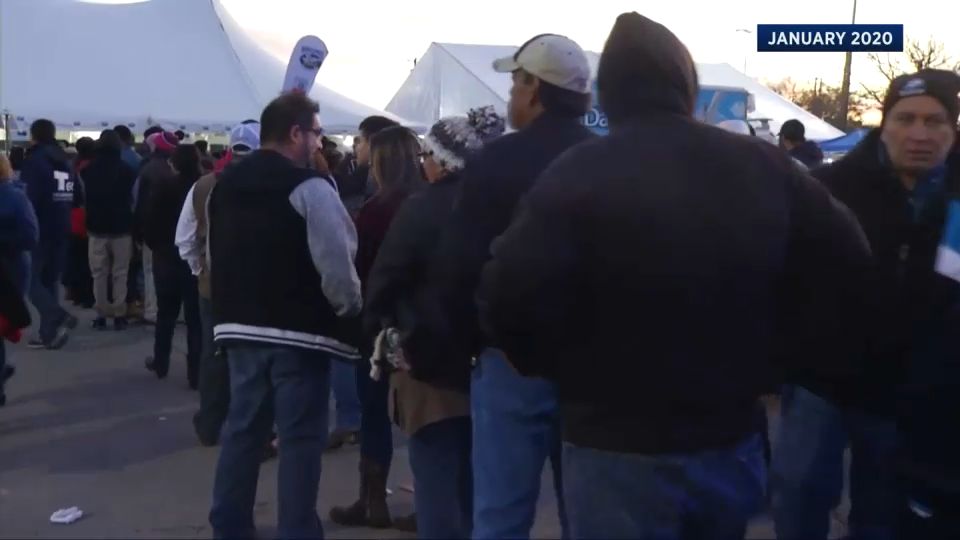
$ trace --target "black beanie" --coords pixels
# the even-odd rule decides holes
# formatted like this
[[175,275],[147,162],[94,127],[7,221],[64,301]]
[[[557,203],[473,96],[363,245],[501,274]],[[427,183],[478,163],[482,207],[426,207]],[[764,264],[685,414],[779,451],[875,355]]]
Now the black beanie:
[[696,67],[688,50],[678,38],[666,27],[635,12],[622,14],[618,17],[608,38],[600,58],[597,77],[598,99],[601,107],[612,124],[640,116],[646,111],[657,110],[693,116],[698,90]]
[[933,69],[925,69],[912,74],[902,75],[892,81],[883,102],[883,110],[884,122],[889,112],[899,100],[910,97],[925,95],[933,98],[940,102],[947,111],[952,123],[956,125],[960,112],[960,75],[950,71]]

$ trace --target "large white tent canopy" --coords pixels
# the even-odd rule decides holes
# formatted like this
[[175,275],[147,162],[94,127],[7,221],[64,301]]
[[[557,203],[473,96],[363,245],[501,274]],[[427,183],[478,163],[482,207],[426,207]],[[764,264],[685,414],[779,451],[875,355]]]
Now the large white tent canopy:
[[[155,123],[171,129],[218,132],[228,130],[232,125],[249,118],[258,118],[263,107],[281,91],[285,64],[265,51],[246,34],[217,0],[149,0],[136,3],[108,4],[77,0],[1,0],[0,5],[0,110],[10,114],[17,129],[39,117],[52,119],[62,130],[98,130],[118,124],[128,124],[136,133]],[[383,112],[353,101],[316,83],[310,95],[321,104],[321,124],[328,133],[353,133],[364,117]]]
[[[469,108],[491,104],[501,113],[505,113],[511,82],[509,77],[492,71],[491,65],[494,59],[513,55],[518,48],[513,46],[500,46],[433,43],[421,59],[387,106],[387,111],[420,123],[428,125],[445,116],[464,114]],[[772,130],[776,133],[783,122],[790,119],[798,119],[805,125],[808,138],[815,140],[831,139],[843,135],[842,132],[727,64],[696,64],[701,85],[743,88],[754,95],[755,109],[750,118],[770,118]],[[594,75],[599,61],[598,53],[587,52]]]

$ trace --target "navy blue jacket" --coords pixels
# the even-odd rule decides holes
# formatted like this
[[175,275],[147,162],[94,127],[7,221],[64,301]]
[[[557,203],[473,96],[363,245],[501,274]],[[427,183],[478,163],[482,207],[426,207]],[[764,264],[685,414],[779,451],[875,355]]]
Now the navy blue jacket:
[[[474,159],[469,160],[462,174],[461,186],[450,220],[444,227],[431,268],[430,282],[437,288],[431,295],[440,304],[436,308],[445,316],[434,318],[436,322],[444,321],[446,328],[435,328],[437,340],[447,343],[457,350],[437,351],[438,357],[433,363],[438,369],[453,370],[448,373],[434,372],[433,376],[447,380],[463,380],[469,377],[470,358],[484,347],[478,323],[475,295],[482,268],[489,258],[491,242],[506,230],[519,202],[553,160],[569,148],[595,136],[579,123],[579,119],[545,113],[524,129],[505,135],[487,144]],[[421,356],[423,364],[430,362]]]
[[22,190],[11,182],[0,182],[0,264],[4,265],[19,289],[23,291],[29,271],[28,265],[29,261],[28,253],[36,247],[38,240],[38,231],[37,220],[31,204]]
[[27,194],[34,208],[38,222],[39,230],[40,246],[45,249],[57,249],[66,243],[70,229],[70,214],[73,205],[74,187],[69,158],[56,143],[35,145],[28,150],[21,171],[20,179],[26,186]]

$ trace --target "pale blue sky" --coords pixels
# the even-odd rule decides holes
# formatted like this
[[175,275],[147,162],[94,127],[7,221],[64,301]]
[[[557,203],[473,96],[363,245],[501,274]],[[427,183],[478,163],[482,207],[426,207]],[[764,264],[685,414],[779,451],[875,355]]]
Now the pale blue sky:
[[[589,50],[600,51],[615,17],[623,11],[637,11],[670,27],[687,45],[698,62],[726,62],[742,70],[746,58],[748,75],[773,81],[789,76],[802,83],[820,77],[832,83],[840,82],[843,53],[756,53],[755,36],[735,32],[739,28],[755,29],[757,23],[849,23],[853,0],[728,0],[722,3],[697,0],[601,0],[570,2],[543,0],[420,0],[413,2],[390,0],[350,0],[337,3],[326,0],[220,0],[235,19],[259,39],[264,47],[285,61],[298,37],[312,33],[324,39],[331,52],[317,80],[334,90],[375,107],[383,108],[411,70],[413,59],[421,56],[432,42],[519,44],[537,33],[550,32],[568,35]],[[960,62],[960,0],[859,0],[857,22],[904,24],[908,35],[924,39],[932,36],[946,43],[956,60]],[[855,54],[853,81],[877,85],[882,81],[863,53]]]

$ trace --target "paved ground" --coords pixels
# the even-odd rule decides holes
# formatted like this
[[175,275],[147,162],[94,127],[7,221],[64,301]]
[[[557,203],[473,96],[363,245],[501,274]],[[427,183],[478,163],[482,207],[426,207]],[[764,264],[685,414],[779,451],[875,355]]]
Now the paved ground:
[[[143,368],[143,358],[151,351],[152,330],[135,327],[123,333],[89,331],[91,312],[80,313],[81,324],[64,350],[55,352],[14,348],[11,355],[19,374],[8,384],[8,405],[0,410],[0,538],[206,538],[212,533],[206,521],[217,450],[198,447],[189,421],[197,405],[197,395],[187,389],[181,330],[177,332],[179,345],[168,380],[158,381]],[[331,505],[351,501],[356,494],[358,451],[352,447],[324,455],[319,510],[324,519]],[[257,522],[263,538],[271,538],[275,521],[276,461],[263,465],[256,509]],[[412,495],[397,487],[412,484],[404,441],[399,435],[390,485],[394,492],[389,501],[397,516],[412,512]],[[534,537],[555,538],[560,534],[547,472]],[[328,538],[406,538],[401,532],[343,529],[325,520],[324,525]],[[48,520],[53,510],[78,505],[87,515],[73,525],[52,525]],[[757,519],[749,538],[773,538],[768,519]]]

